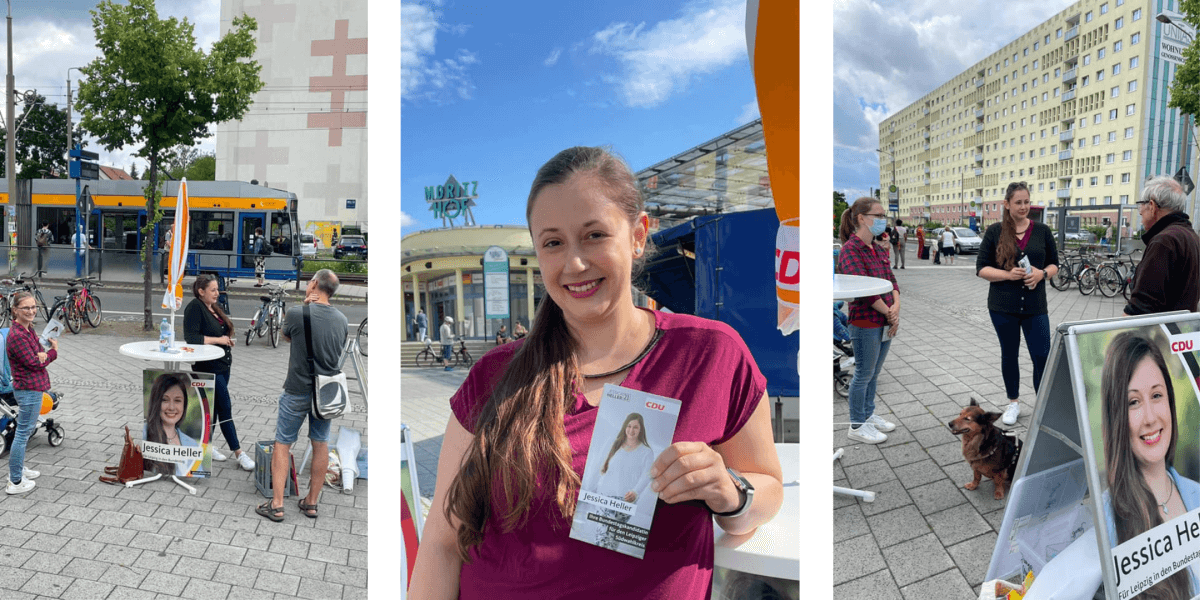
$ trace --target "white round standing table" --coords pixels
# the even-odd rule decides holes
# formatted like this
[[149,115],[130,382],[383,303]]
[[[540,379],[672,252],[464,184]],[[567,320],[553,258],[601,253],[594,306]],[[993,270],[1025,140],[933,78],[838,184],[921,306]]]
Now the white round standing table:
[[122,355],[149,361],[161,361],[167,371],[179,370],[182,363],[192,363],[218,359],[224,356],[224,350],[218,345],[208,345],[177,344],[173,347],[179,352],[168,353],[159,351],[159,342],[155,340],[127,343],[121,346],[119,350]]
[[775,447],[782,467],[784,496],[781,508],[772,520],[759,526],[753,533],[734,535],[725,532],[714,522],[715,541],[714,566],[755,575],[795,581],[799,573],[799,538],[797,534],[800,530],[799,511],[800,490],[799,481],[799,444],[776,443]]
[[879,295],[887,293],[893,290],[893,284],[889,280],[878,278],[862,276],[835,274],[833,285],[833,300],[850,300],[866,296]]

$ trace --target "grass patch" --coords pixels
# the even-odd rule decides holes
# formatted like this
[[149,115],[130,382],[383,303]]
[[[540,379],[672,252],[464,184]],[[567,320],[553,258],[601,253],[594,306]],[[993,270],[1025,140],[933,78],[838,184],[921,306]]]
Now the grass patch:
[[323,269],[329,269],[335,273],[368,274],[367,261],[327,260],[305,260],[303,266],[304,271],[309,272],[313,272]]

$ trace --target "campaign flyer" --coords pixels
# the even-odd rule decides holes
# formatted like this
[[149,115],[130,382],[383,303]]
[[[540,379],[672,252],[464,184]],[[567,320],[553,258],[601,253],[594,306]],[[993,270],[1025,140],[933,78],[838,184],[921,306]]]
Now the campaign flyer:
[[650,470],[660,453],[671,444],[681,405],[680,401],[606,383],[597,414],[577,506],[570,533],[571,538],[619,552],[637,558],[643,558],[658,496],[650,487]]
[[142,448],[145,473],[171,476],[202,477],[210,476],[211,458],[212,401],[216,388],[215,376],[207,373],[167,371],[147,368],[143,374],[144,387],[143,396],[145,421]]

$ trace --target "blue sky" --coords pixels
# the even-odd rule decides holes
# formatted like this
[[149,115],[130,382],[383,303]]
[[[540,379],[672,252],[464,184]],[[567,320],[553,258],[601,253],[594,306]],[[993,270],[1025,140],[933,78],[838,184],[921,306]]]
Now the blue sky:
[[745,0],[674,0],[652,3],[628,1],[571,3],[553,2],[523,3],[516,13],[506,3],[469,4],[446,2],[402,3],[401,172],[398,185],[403,233],[441,226],[424,201],[424,186],[442,184],[451,173],[460,181],[478,181],[478,200],[473,212],[478,224],[524,224],[525,199],[537,168],[561,149],[576,145],[611,145],[636,172],[759,117],[745,39]]
[[845,192],[849,199],[867,195],[869,187],[879,187],[878,124],[991,53],[1072,4],[1070,0],[1010,0],[1001,3],[979,0],[950,3],[927,0],[844,0],[833,4],[834,43],[833,56],[834,133],[833,138],[834,190]]

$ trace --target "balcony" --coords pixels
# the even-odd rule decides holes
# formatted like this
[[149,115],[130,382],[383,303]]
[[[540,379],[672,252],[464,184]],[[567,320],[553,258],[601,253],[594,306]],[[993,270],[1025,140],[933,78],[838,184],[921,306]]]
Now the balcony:
[[1056,197],[1060,199],[1069,199],[1071,196],[1071,191],[1068,189],[1059,189],[1056,193]]
[[1069,143],[1074,140],[1074,129],[1063,131],[1060,135],[1060,142]]
[[1077,37],[1079,33],[1078,24],[1067,31],[1064,36],[1064,43],[1068,42]]
[[1062,102],[1066,102],[1072,100],[1076,97],[1076,91],[1074,88],[1062,94]]
[[928,131],[924,131],[923,134],[924,139],[928,140],[930,137],[930,132]]
[[924,166],[924,173],[927,175],[929,175],[931,170],[930,167],[926,166],[925,168]]
[[930,144],[925,142],[923,150],[928,151],[930,148]]
[[984,158],[983,154],[976,154],[974,157],[975,162],[983,162]]
[[983,204],[983,198],[980,196],[977,196],[973,197],[973,202],[974,202],[976,206],[979,206]]
[[1072,158],[1072,150],[1068,149],[1059,152],[1059,161],[1067,160]]
[[983,169],[981,168],[975,168],[974,171],[975,176],[979,177],[983,175]]
[[975,117],[979,119],[983,119],[984,117],[984,111],[981,109],[976,109],[975,112]]
[[925,115],[929,115],[930,113],[930,109],[927,107],[926,106],[923,110],[923,114]]
[[976,87],[979,88],[984,86],[984,80],[982,79],[977,79],[976,82]]
[[1064,73],[1062,79],[1064,84],[1068,84],[1076,81],[1077,77],[1077,69],[1071,68]]
[[930,179],[927,177],[923,179],[923,185],[927,185],[926,186],[930,185]]
[[975,130],[976,133],[980,133],[980,132],[984,131],[984,124],[980,123],[976,125]]

